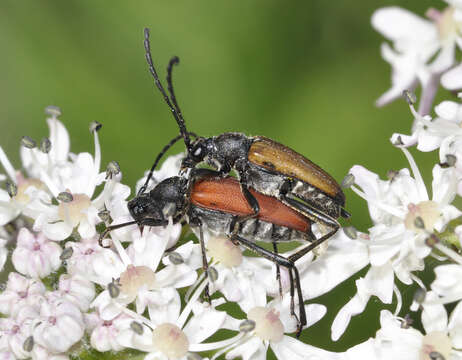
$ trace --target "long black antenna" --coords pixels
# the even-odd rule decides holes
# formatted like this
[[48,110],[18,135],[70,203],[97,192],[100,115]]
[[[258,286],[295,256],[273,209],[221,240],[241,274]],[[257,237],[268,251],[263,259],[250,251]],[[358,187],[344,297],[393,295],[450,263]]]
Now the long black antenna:
[[184,120],[182,113],[177,102],[173,87],[172,74],[173,68],[174,66],[179,64],[180,59],[176,56],[175,56],[170,59],[170,60],[167,67],[167,77],[166,77],[168,92],[169,90],[170,97],[176,110],[179,115],[180,119]]
[[[138,194],[139,195],[145,192],[149,182],[152,177],[154,171],[159,162],[162,157],[176,142],[182,138],[184,137],[181,133],[174,138],[167,144],[164,147],[161,151],[157,156],[151,168],[146,181],[144,185],[139,189]],[[198,136],[194,133],[188,133],[188,135],[192,136],[196,138]]]
[[[152,58],[150,45],[149,34],[149,29],[145,27],[144,32],[144,38],[145,56],[151,73],[155,81],[157,87],[163,96],[165,101],[169,107],[180,129],[180,132],[184,140],[188,153],[191,149],[191,147],[189,135],[186,129],[184,120],[181,115],[181,113],[172,104],[160,81],[154,66]],[[176,99],[175,101],[171,100],[176,104]]]

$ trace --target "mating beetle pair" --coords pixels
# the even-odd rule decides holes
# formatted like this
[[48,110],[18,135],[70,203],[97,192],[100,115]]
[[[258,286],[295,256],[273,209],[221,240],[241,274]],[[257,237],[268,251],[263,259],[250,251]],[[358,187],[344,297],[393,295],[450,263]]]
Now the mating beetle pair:
[[[211,138],[198,137],[187,131],[181,111],[177,103],[172,84],[172,67],[180,61],[175,57],[170,61],[167,70],[168,96],[159,79],[152,60],[149,39],[149,30],[145,29],[144,43],[148,65],[156,85],[162,94],[180,128],[180,135],[173,139],[156,158],[146,181],[135,198],[128,203],[129,211],[134,218],[133,222],[108,227],[107,231],[131,224],[142,226],[164,226],[171,216],[176,223],[186,218],[190,225],[199,229],[205,271],[207,266],[203,236],[203,227],[214,233],[226,234],[234,242],[276,263],[279,278],[279,265],[289,269],[291,301],[291,312],[295,317],[294,304],[294,294],[296,289],[299,305],[298,334],[307,322],[299,276],[295,261],[332,236],[340,227],[337,219],[341,216],[346,218],[350,216],[344,209],[345,197],[338,183],[322,169],[295,151],[270,139],[261,136],[249,137],[240,133],[227,133]],[[183,176],[172,177],[159,183],[147,194],[146,189],[158,162],[171,145],[183,137],[187,152],[182,164]],[[292,240],[308,240],[308,244],[287,258],[278,254],[277,243]],[[311,227],[316,223],[326,232],[318,238],[313,235]],[[258,245],[256,241],[270,241],[274,251],[270,251]],[[195,168],[200,162],[204,162],[218,171]],[[228,176],[232,169],[236,171],[238,180]],[[192,143],[191,136],[196,138]]]

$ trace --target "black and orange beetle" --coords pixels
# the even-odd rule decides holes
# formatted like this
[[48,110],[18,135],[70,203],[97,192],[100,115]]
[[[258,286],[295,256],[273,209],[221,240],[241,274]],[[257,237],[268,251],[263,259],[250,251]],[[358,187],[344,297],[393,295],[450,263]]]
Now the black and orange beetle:
[[[312,222],[309,217],[285,204],[273,197],[259,193],[252,189],[249,190],[259,204],[260,210],[256,216],[248,217],[254,212],[241,191],[240,185],[237,179],[228,176],[224,177],[218,172],[207,169],[193,169],[189,177],[179,176],[167,178],[156,185],[151,191],[141,193],[128,202],[128,209],[134,221],[110,226],[100,235],[100,243],[109,231],[133,224],[140,226],[166,226],[170,218],[176,223],[186,220],[190,226],[198,230],[202,254],[204,272],[208,269],[203,233],[205,229],[216,235],[220,234],[228,236],[233,243],[240,245],[266,258],[280,266],[287,268],[290,276],[291,313],[298,319],[298,336],[307,322],[299,274],[291,256],[287,258],[258,245],[257,241],[276,243],[303,240],[311,242],[306,249],[308,251],[317,246],[318,242],[312,232]],[[296,316],[294,309],[294,300],[296,290],[299,306],[299,317]]]
[[[261,136],[249,137],[241,133],[226,133],[209,138],[197,137],[192,143],[174,93],[172,81],[172,67],[180,61],[176,56],[170,60],[167,71],[167,81],[170,98],[165,91],[159,79],[153,63],[150,47],[149,36],[149,28],[144,30],[144,43],[147,63],[156,85],[170,109],[178,125],[187,150],[187,155],[183,162],[183,169],[195,168],[197,164],[204,162],[218,171],[222,176],[226,176],[234,169],[238,175],[241,190],[252,210],[251,214],[245,215],[246,218],[257,217],[261,209],[258,201],[250,189],[254,189],[259,193],[277,198],[283,203],[307,217],[314,223],[320,224],[324,235],[315,241],[318,245],[335,234],[340,227],[338,217],[349,218],[349,213],[344,209],[345,201],[345,196],[339,184],[328,173],[305,157],[291,149],[271,139]],[[309,245],[308,250],[302,249],[290,258],[294,261],[313,249]],[[144,185],[140,190],[139,194],[143,193],[146,189],[157,161],[152,168]]]

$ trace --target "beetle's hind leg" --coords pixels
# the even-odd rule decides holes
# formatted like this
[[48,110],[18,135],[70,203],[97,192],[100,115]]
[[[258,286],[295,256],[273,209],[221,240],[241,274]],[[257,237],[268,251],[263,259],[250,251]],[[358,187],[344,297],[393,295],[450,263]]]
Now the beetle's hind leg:
[[[280,266],[286,267],[288,269],[290,278],[291,314],[297,319],[297,329],[296,336],[299,337],[303,328],[307,323],[306,315],[302,291],[301,288],[300,279],[298,270],[293,262],[283,256],[266,249],[258,245],[253,242],[235,234],[231,234],[231,240],[233,243],[237,243]],[[299,317],[295,313],[295,303],[294,299],[295,295],[295,289],[297,293],[299,309]]]
[[[192,219],[190,219],[190,226],[194,226],[198,228],[199,232],[199,240],[201,248],[202,258],[202,265],[203,271],[207,279],[209,279],[209,270],[207,258],[206,253],[204,237],[202,225],[200,219],[196,218]],[[209,304],[211,304],[211,300],[209,290],[209,285],[208,282],[204,289],[204,296],[206,300]]]
[[[276,279],[278,283],[279,289],[279,293],[281,300],[283,296],[283,291],[282,287],[280,270],[280,266],[277,262],[276,265]],[[273,250],[275,254],[279,254],[278,253],[277,243],[273,241]]]

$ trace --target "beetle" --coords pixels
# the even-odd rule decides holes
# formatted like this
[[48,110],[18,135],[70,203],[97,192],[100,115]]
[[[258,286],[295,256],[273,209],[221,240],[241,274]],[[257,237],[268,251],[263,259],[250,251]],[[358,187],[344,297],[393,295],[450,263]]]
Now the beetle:
[[[299,274],[292,256],[286,257],[260,246],[257,241],[276,243],[304,240],[310,242],[302,250],[306,253],[319,245],[321,239],[316,239],[312,231],[313,223],[308,216],[288,206],[274,197],[259,193],[253,189],[249,190],[259,203],[260,210],[256,216],[248,217],[253,211],[242,192],[238,180],[229,176],[223,177],[221,173],[208,169],[192,169],[188,177],[176,176],[165,179],[148,192],[142,192],[128,202],[127,206],[134,221],[109,226],[100,236],[100,243],[110,231],[136,223],[139,227],[150,226],[166,226],[171,218],[174,224],[186,220],[192,228],[196,228],[199,233],[199,240],[202,252],[203,268],[207,273],[208,263],[205,252],[204,229],[214,234],[224,234],[233,242],[266,258],[278,265],[288,269],[290,280],[291,312],[297,319],[297,337],[307,322]],[[296,316],[294,301],[296,291],[299,307],[299,317]],[[207,291],[205,296],[210,299]]]
[[[340,227],[339,217],[349,218],[350,214],[345,209],[345,196],[340,186],[331,175],[305,157],[290,148],[263,136],[247,136],[241,133],[234,132],[226,133],[208,138],[198,137],[192,142],[181,111],[178,105],[173,88],[172,77],[172,68],[179,63],[178,57],[173,57],[169,62],[167,74],[168,96],[159,79],[152,59],[149,36],[149,28],[144,28],[144,35],[145,58],[156,85],[170,109],[179,127],[181,135],[186,147],[187,154],[182,164],[183,171],[193,168],[203,162],[216,169],[221,176],[225,178],[233,169],[237,173],[241,191],[252,210],[250,214],[242,215],[244,219],[258,217],[261,207],[251,189],[255,190],[259,193],[276,198],[284,204],[308,217],[311,222],[319,224],[324,236],[320,237],[320,243],[334,235]],[[139,193],[145,191],[152,176],[154,165]],[[302,251],[291,256],[293,261],[303,256],[306,252]]]

